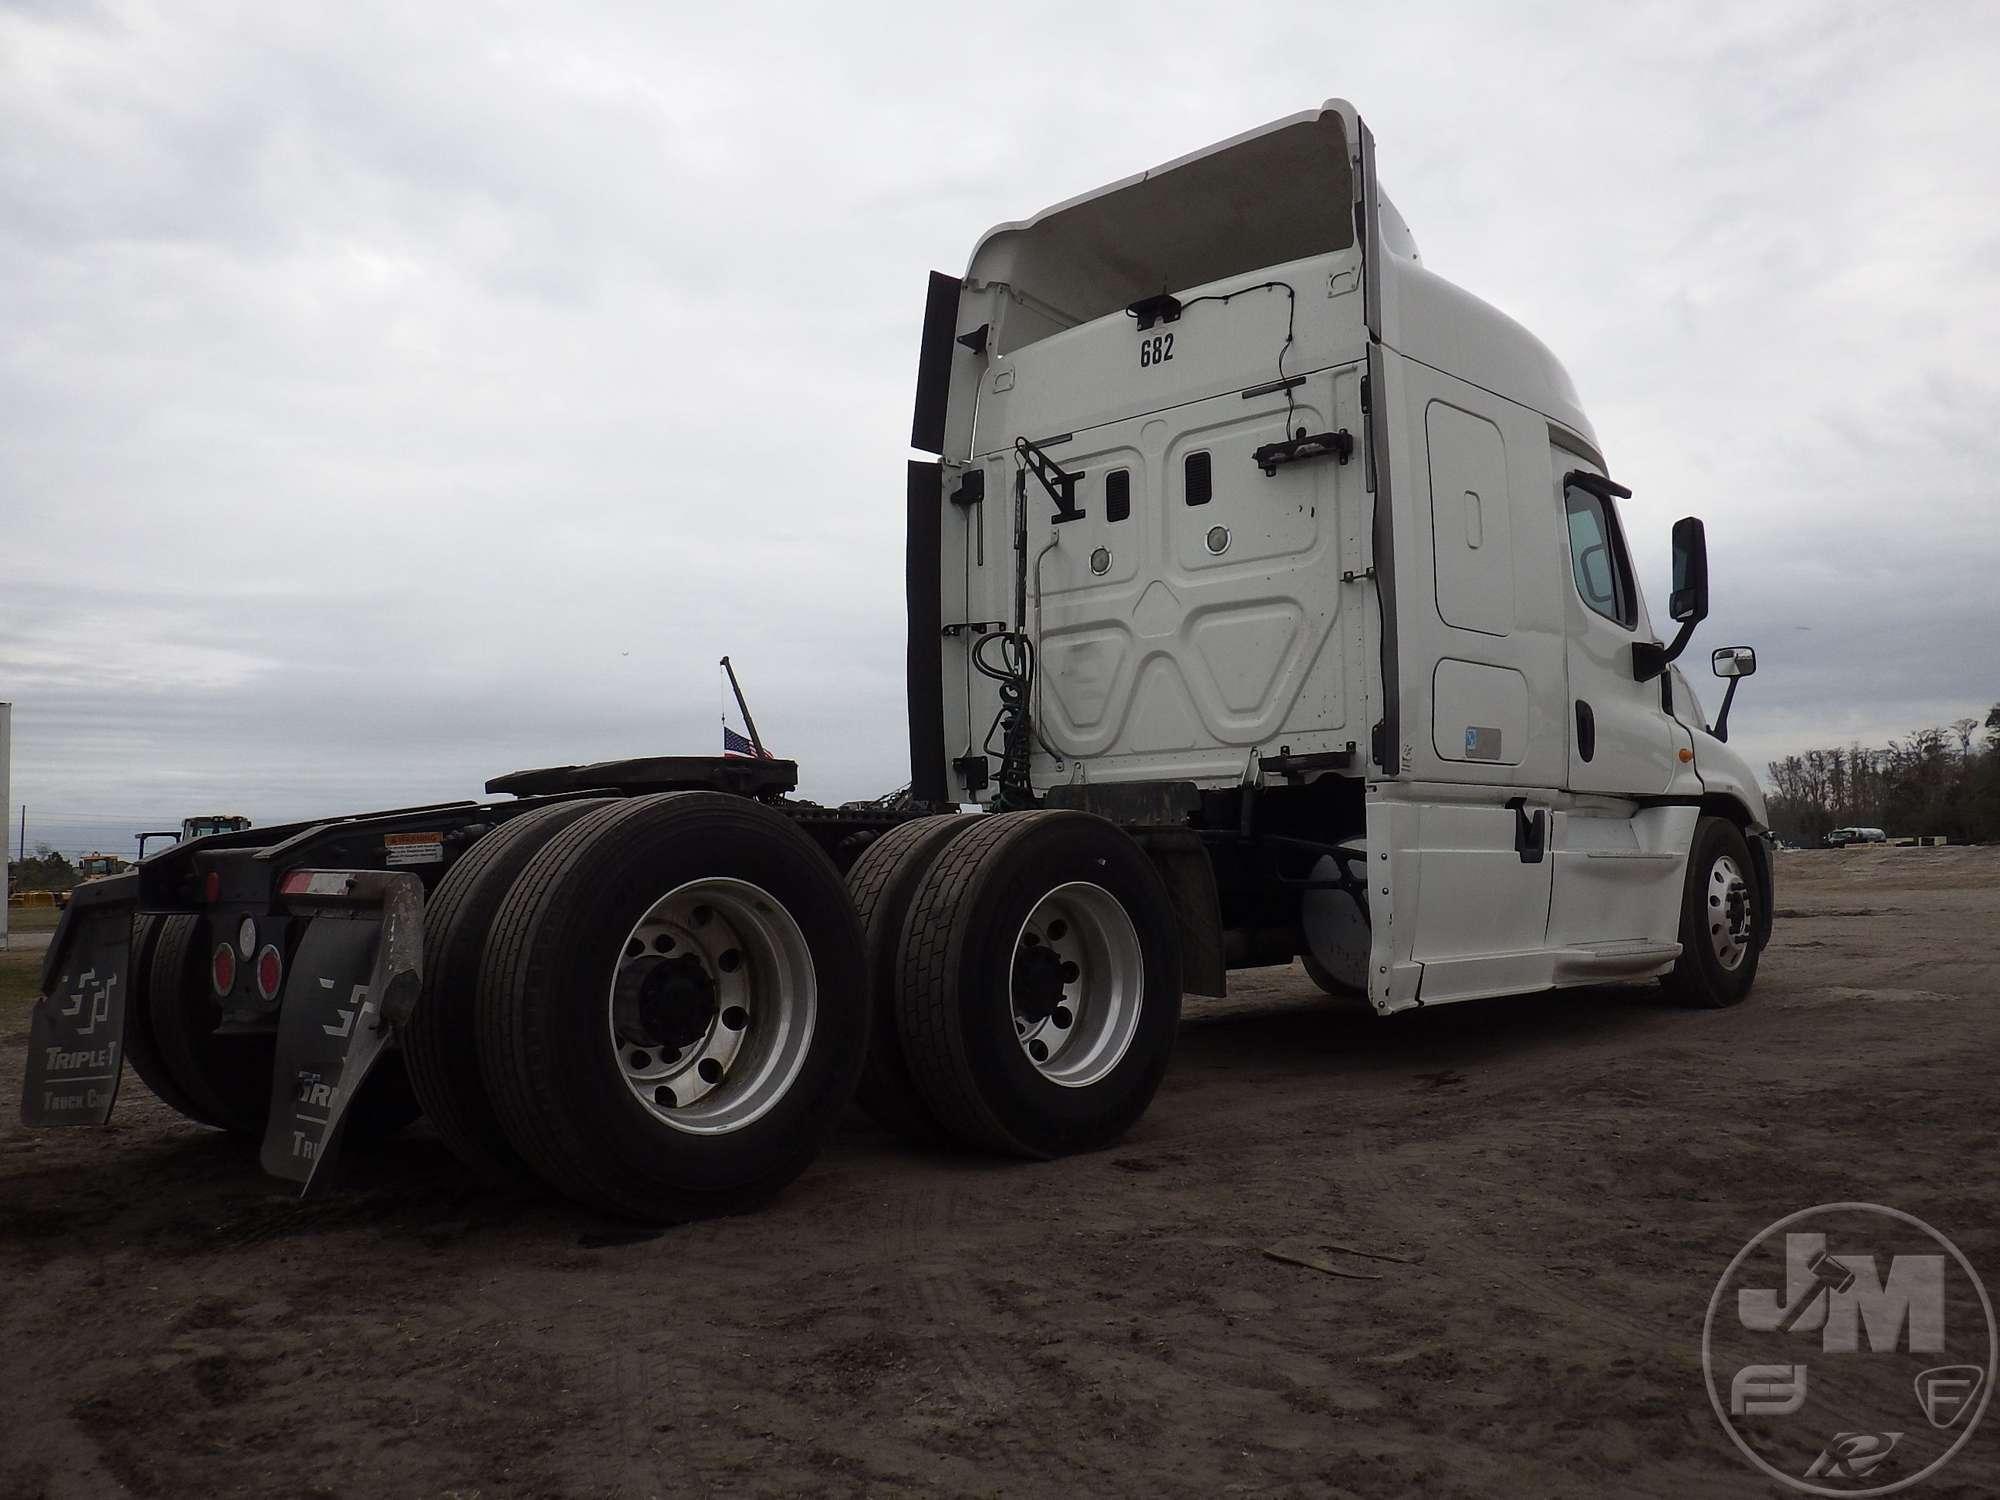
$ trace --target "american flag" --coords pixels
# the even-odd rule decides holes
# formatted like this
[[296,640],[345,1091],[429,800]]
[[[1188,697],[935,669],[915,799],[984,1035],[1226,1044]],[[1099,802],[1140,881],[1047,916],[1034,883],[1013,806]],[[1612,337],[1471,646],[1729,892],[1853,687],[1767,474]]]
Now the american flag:
[[770,752],[759,748],[749,739],[725,725],[723,725],[723,748],[725,758],[773,759]]

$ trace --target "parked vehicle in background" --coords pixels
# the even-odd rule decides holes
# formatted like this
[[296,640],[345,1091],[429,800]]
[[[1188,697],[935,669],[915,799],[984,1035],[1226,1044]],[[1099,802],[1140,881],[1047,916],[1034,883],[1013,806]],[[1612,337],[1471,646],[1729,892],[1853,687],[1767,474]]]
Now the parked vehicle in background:
[[1842,827],[1830,831],[1825,837],[1824,844],[1830,848],[1839,848],[1857,844],[1887,843],[1886,832],[1879,828],[1857,827]]
[[[82,855],[77,862],[78,886],[113,877],[134,868],[134,862],[118,855],[98,852]],[[57,906],[66,908],[73,892],[62,892],[57,894]]]
[[210,814],[184,818],[178,831],[171,830],[142,832],[137,835],[139,846],[139,860],[146,858],[146,847],[149,840],[160,839],[183,843],[217,834],[233,833],[248,829],[252,824],[250,818],[240,815]]

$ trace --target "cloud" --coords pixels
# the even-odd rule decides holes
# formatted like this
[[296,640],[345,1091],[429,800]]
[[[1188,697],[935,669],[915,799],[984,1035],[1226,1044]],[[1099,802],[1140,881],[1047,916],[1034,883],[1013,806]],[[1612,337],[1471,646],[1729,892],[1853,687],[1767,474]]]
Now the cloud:
[[1674,516],[1708,517],[1718,609],[1697,646],[1752,640],[1764,671],[1738,695],[1737,733],[1758,758],[1835,734],[1875,739],[1994,700],[1993,386],[1983,373],[1997,315],[1995,19],[1981,7],[1770,6],[1692,18],[1684,7],[1468,6],[1447,15],[1277,7],[1219,28],[1212,7],[1020,7],[976,22],[935,7],[675,11],[611,4],[584,8],[8,5],[0,19],[0,692],[18,698],[15,793],[44,807],[180,814],[215,802],[259,817],[475,792],[486,777],[529,764],[715,747],[718,656],[736,658],[768,740],[804,762],[808,794],[836,801],[903,781],[901,471],[924,272],[957,266],[984,227],[1338,92],[1357,100],[1376,128],[1386,178],[1433,267],[1519,316],[1566,359],[1633,502],[1630,527],[1655,602]]

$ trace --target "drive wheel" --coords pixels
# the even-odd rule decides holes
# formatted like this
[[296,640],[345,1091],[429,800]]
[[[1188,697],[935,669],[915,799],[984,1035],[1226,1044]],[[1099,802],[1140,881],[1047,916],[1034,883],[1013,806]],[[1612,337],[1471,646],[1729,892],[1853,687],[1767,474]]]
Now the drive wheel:
[[949,1139],[913,1078],[904,1054],[897,1012],[898,951],[910,908],[939,852],[979,823],[978,816],[943,815],[904,823],[870,843],[847,875],[847,887],[863,929],[872,994],[872,1023],[867,1055],[855,1101],[879,1124],[917,1145],[938,1145]]
[[751,1208],[801,1173],[830,1137],[854,1091],[867,1045],[869,996],[860,931],[837,870],[786,817],[751,800],[714,793],[669,793],[617,802],[582,817],[539,849],[502,902],[492,928],[478,993],[479,1057],[488,1092],[512,1146],[551,1187],[592,1207],[652,1223]]
[[176,1080],[160,1053],[153,1026],[151,970],[165,923],[175,919],[149,914],[135,916],[131,943],[123,1045],[125,1062],[162,1104],[184,1117],[212,1128],[223,1128],[223,1121],[211,1117]]
[[[142,1008],[150,1026],[154,1062],[188,1107],[161,1093],[162,1100],[194,1122],[253,1138],[262,1137],[269,1116],[276,1049],[275,1031],[217,1035],[223,1013],[211,993],[209,925],[204,917],[185,913],[160,917]],[[415,1120],[420,1112],[400,1054],[392,1053],[380,1058],[343,1117],[343,1140],[364,1147],[386,1140]],[[143,1078],[152,1083],[128,1039],[128,1053]],[[128,1019],[128,1034],[139,1017]]]
[[605,803],[603,798],[556,803],[515,816],[475,842],[441,881],[425,906],[423,987],[410,1022],[400,1033],[414,1094],[442,1141],[469,1170],[492,1187],[511,1188],[536,1181],[508,1139],[487,1092],[479,1060],[477,987],[492,922],[510,888],[537,852],[554,834]]
[[1721,1009],[1742,1002],[1751,990],[1761,954],[1755,878],[1747,843],[1736,825],[1720,817],[1702,816],[1697,825],[1688,861],[1680,929],[1681,955],[1663,983],[1670,994],[1688,1005]]
[[168,1077],[195,1109],[182,1112],[197,1122],[251,1137],[261,1137],[269,1111],[276,1043],[274,1034],[216,1035],[222,1013],[211,992],[208,923],[202,916],[184,913],[162,917],[147,986],[146,1005],[159,1060]]
[[1165,1072],[1178,1025],[1181,995],[1181,958],[1169,895],[1150,861],[1133,841],[1109,821],[1081,812],[1050,810],[987,816],[937,856],[912,906],[899,950],[899,1028],[912,1077],[941,1124],[965,1145],[1041,1159],[1101,1147],[1118,1139],[1145,1111]]

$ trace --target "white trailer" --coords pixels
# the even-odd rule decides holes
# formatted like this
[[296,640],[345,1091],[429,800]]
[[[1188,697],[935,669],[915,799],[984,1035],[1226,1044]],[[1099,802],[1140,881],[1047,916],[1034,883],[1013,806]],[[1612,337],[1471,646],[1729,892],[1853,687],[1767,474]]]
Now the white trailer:
[[[1371,135],[1337,100],[989,232],[963,276],[932,276],[907,473],[910,794],[833,810],[794,800],[790,762],[664,757],[519,773],[487,785],[518,800],[419,808],[193,838],[78,893],[46,962],[22,1111],[31,1125],[102,1123],[127,1056],[156,1094],[192,1119],[261,1139],[267,1169],[315,1185],[347,1129],[389,1135],[422,1109],[469,1169],[493,1181],[537,1179],[595,1208],[655,1221],[744,1207],[802,1171],[853,1099],[907,1137],[1038,1158],[1107,1145],[1142,1115],[1171,1060],[1183,990],[1222,994],[1231,968],[1303,959],[1321,986],[1386,1012],[1550,986],[1660,977],[1692,1004],[1730,1006],[1748,995],[1773,912],[1764,801],[1748,769],[1707,725],[1673,662],[1707,608],[1705,534],[1692,517],[1674,527],[1673,641],[1656,635],[1630,563],[1611,471],[1562,367],[1532,335],[1427,269],[1376,178]],[[1737,646],[1714,655],[1732,690],[1756,658]]]

